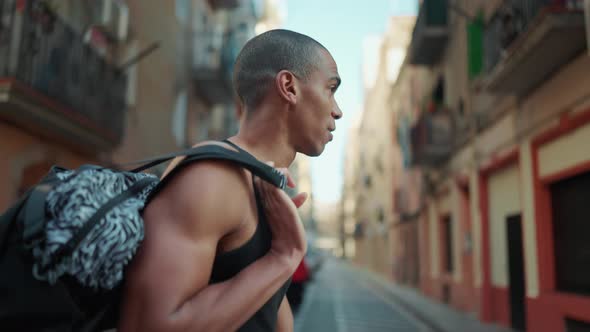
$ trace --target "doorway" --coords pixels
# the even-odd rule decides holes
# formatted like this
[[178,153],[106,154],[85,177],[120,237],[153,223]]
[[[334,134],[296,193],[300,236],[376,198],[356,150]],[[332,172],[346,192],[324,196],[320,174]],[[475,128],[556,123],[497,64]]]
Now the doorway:
[[526,331],[525,296],[525,279],[524,262],[522,232],[522,227],[521,214],[508,216],[506,219],[508,264],[509,280],[509,292],[510,310],[511,326],[515,329],[521,331]]

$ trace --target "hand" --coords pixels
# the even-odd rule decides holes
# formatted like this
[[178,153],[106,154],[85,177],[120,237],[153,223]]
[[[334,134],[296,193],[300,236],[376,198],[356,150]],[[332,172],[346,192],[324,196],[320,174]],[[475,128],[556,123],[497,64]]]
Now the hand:
[[[307,243],[305,237],[305,232],[297,210],[307,199],[307,193],[300,193],[291,198],[281,189],[263,180],[256,178],[255,184],[260,194],[266,218],[271,230],[272,236],[272,242],[269,254],[275,255],[282,259],[285,259],[294,271],[307,251]],[[286,175],[288,180],[287,185],[292,188],[296,186],[286,168],[282,168],[278,170]]]

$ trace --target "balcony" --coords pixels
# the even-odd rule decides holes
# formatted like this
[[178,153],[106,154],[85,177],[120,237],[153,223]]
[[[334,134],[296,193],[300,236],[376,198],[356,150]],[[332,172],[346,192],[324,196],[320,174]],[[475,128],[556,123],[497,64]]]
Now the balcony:
[[446,46],[448,38],[448,19],[447,0],[424,0],[419,12],[419,14],[413,32],[409,55],[410,64],[432,66],[438,62],[442,55]]
[[218,36],[208,31],[195,34],[192,75],[195,85],[197,94],[205,100],[208,104],[212,105],[224,102],[231,98],[231,92],[232,84],[230,74],[229,76],[230,69],[227,64],[223,62],[224,43],[222,34]]
[[233,88],[232,84],[233,66],[239,52],[248,39],[254,36],[254,27],[244,24],[238,26],[236,29],[226,32],[224,26],[208,26],[194,35],[194,41],[193,64],[192,76],[196,87],[196,93],[206,101],[209,105],[220,104],[226,104],[233,101]]
[[126,104],[125,97],[127,81],[125,76],[121,75],[89,46],[83,42],[83,37],[36,1],[28,1],[21,6],[18,1],[3,1],[0,5],[0,9],[3,20],[0,32],[0,120],[11,123],[35,134],[74,147],[94,152],[111,149],[119,143],[123,135]]
[[450,157],[453,150],[455,141],[454,134],[454,124],[452,114],[447,110],[443,108],[439,108],[432,112],[423,112],[411,131],[412,163],[414,166],[437,167],[446,161]]
[[508,94],[520,97],[525,96],[537,87],[561,67],[583,51],[586,46],[584,16],[582,9],[583,1],[579,0],[566,2],[562,0],[523,0],[519,1],[506,1],[491,19],[484,31],[484,70],[487,75],[484,81],[484,85],[491,93]]

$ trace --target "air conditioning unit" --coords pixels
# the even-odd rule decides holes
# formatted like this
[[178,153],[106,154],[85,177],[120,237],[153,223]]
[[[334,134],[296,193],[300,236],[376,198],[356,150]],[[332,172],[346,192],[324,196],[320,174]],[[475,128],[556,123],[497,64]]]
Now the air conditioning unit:
[[129,9],[123,0],[99,0],[98,17],[98,23],[110,37],[117,41],[122,41],[127,40],[129,20]]

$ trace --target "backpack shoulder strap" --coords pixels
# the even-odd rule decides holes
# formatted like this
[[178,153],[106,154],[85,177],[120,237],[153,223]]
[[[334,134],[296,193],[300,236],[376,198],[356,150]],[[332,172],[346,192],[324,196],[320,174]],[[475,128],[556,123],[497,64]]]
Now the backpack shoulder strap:
[[286,189],[287,180],[286,176],[273,167],[258,160],[255,157],[231,142],[227,141],[232,147],[236,148],[237,152],[217,145],[207,145],[202,147],[196,148],[194,152],[187,156],[178,166],[201,160],[214,159],[231,161],[247,169],[260,178],[282,189]]
[[252,155],[234,143],[226,139],[223,141],[235,149],[234,150],[214,144],[204,145],[160,156],[155,158],[134,162],[131,164],[144,164],[129,171],[140,172],[148,169],[177,157],[186,156],[176,167],[195,161],[210,159],[226,160],[234,162],[247,169],[260,178],[273,184],[281,189],[285,189],[287,184],[287,178],[279,171],[273,167],[262,162],[257,159]]
[[204,145],[172,153],[160,156],[155,158],[134,162],[131,164],[143,164],[129,171],[140,172],[171,160],[176,157],[185,156],[187,157],[178,165],[193,161],[208,159],[217,159],[233,161],[252,172],[255,175],[269,182],[282,189],[286,189],[287,180],[285,176],[273,167],[262,162],[257,159],[252,155],[234,143],[226,139],[222,140],[238,151],[237,152],[214,144]]

